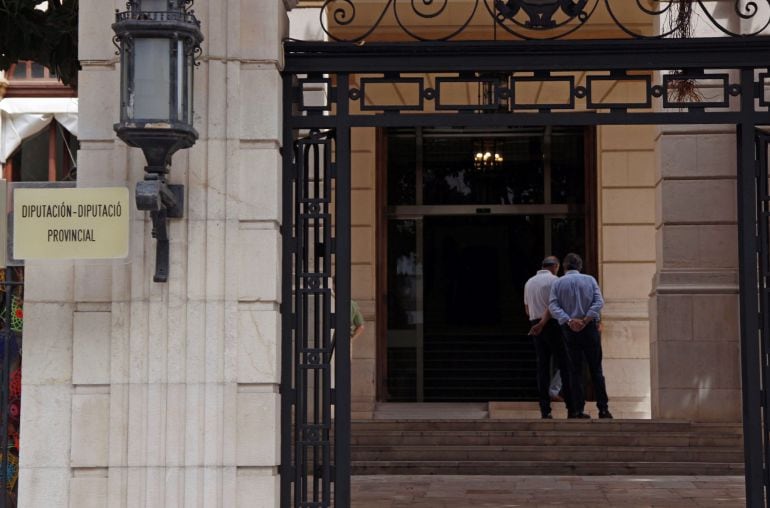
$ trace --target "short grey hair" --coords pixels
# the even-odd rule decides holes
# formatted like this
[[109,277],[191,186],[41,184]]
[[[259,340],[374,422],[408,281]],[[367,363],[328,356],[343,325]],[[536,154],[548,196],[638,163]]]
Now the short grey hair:
[[574,253],[570,253],[565,256],[563,263],[565,270],[574,270],[581,271],[583,267],[583,263],[582,259],[578,254]]

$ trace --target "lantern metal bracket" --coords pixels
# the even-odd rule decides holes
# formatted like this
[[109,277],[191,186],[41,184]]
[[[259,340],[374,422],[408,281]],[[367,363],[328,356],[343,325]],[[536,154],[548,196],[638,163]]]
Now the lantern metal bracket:
[[136,199],[137,209],[144,211],[149,211],[152,222],[152,235],[156,240],[156,257],[154,282],[168,282],[170,260],[169,249],[168,219],[184,217],[184,185],[167,184],[163,179],[157,178],[157,174],[148,173],[144,180],[137,183],[136,190]]

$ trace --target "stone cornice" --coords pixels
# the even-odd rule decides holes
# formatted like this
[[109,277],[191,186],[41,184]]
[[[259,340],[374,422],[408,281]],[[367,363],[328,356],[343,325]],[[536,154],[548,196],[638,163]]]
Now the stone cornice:
[[738,274],[737,270],[665,270],[656,274],[653,281],[653,289],[650,296],[666,294],[735,294],[739,293]]

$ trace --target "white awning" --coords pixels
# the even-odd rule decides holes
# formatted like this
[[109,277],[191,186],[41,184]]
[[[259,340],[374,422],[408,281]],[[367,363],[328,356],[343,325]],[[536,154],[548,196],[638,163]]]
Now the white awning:
[[21,144],[23,140],[41,131],[54,119],[76,137],[78,133],[78,99],[74,98],[7,98],[0,101],[0,163],[5,163],[7,159]]

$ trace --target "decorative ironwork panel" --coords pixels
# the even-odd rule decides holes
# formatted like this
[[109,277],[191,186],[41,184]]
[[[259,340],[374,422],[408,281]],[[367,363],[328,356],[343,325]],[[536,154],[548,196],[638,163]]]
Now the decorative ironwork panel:
[[[511,107],[514,110],[574,110],[576,106],[576,98],[578,98],[578,91],[575,85],[575,76],[558,76],[550,77],[539,72],[537,76],[514,76],[511,80],[510,89],[501,89],[498,93],[513,96]],[[550,96],[562,99],[558,102],[553,100],[545,101],[539,100],[543,89],[550,89]],[[586,97],[582,93],[579,98],[582,99]],[[530,97],[529,101],[526,97]]]
[[336,99],[336,93],[329,78],[317,77],[306,77],[297,81],[297,92],[294,99],[299,102],[298,110],[309,114],[327,112],[331,111],[331,105]]
[[293,223],[284,228],[285,266],[291,265],[293,269],[291,300],[285,303],[284,314],[291,308],[289,326],[283,333],[284,355],[290,351],[293,358],[289,386],[284,383],[283,391],[292,393],[292,408],[282,416],[291,418],[293,442],[284,442],[283,446],[291,449],[291,478],[284,474],[283,481],[288,482],[295,508],[331,507],[334,468],[332,449],[332,437],[334,394],[332,379],[332,368],[335,345],[335,322],[333,308],[332,259],[335,254],[332,213],[332,194],[334,175],[334,143],[333,132],[312,131],[308,136],[296,141],[293,147],[293,160],[289,195],[284,193],[285,200],[289,198]]
[[[740,96],[745,93],[737,73],[730,74],[728,69],[688,69],[684,71],[660,71],[619,68],[615,70],[557,71],[530,71],[460,72],[417,75],[413,73],[362,73],[351,77],[351,85],[346,94],[348,111],[345,118],[353,126],[391,125],[393,114],[410,113],[409,117],[426,115],[433,117],[438,125],[451,125],[466,116],[476,116],[483,113],[487,125],[524,124],[543,121],[542,113],[554,114],[547,122],[574,122],[575,114],[590,114],[604,118],[583,119],[581,123],[694,123],[690,112],[697,112],[702,116],[696,120],[702,123],[736,123],[741,120],[738,108]],[[336,98],[337,88],[330,85],[333,76],[321,80],[299,79],[292,94],[295,99],[293,119],[307,118],[308,122],[299,125],[332,127],[338,120],[338,107],[342,98]],[[756,100],[754,111],[757,115],[769,113],[768,72],[761,72],[754,79],[752,87],[746,88]],[[331,99],[322,107],[308,106],[304,99],[308,83],[324,86],[337,101]]]
[[[380,78],[365,77],[360,79],[360,88],[349,91],[349,98],[354,101],[360,101],[360,111],[420,111],[424,109],[425,92],[424,87],[424,79],[409,77],[401,78],[397,77],[393,78],[386,77]],[[386,101],[377,103],[376,97],[386,95]],[[392,90],[396,91],[390,99],[388,92]],[[402,102],[392,102],[398,99]]]
[[[584,96],[587,108],[592,109],[648,109],[652,107],[653,101],[653,89],[651,75],[610,75],[608,76],[587,76],[585,88],[575,92]],[[620,85],[626,85],[627,92],[618,99],[614,99],[611,95],[611,90]],[[663,86],[663,90],[672,90],[672,88]],[[668,96],[664,92],[663,97]],[[680,107],[687,107],[687,104]]]
[[[598,13],[609,17],[616,28],[617,34],[637,39],[689,36],[694,22],[708,25],[713,31],[736,37],[753,36],[764,32],[770,25],[770,0],[730,0],[722,3],[705,0],[541,0],[388,0],[378,7],[365,0],[324,0],[320,20],[323,31],[334,41],[359,42],[377,36],[377,29],[388,25],[390,38],[394,25],[407,39],[445,41],[467,37],[472,27],[493,25],[501,32],[520,39],[560,39],[584,29]],[[640,18],[645,18],[661,27],[659,35],[640,30]],[[731,23],[730,16],[737,22]]]

